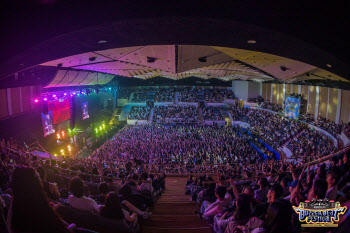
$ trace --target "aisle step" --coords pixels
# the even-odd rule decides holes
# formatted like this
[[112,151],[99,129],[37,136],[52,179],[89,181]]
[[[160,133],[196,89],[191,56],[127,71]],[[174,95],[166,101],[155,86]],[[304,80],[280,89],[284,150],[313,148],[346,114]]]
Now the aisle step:
[[184,215],[180,216],[176,215],[152,215],[151,221],[175,221],[179,223],[180,222],[188,222],[196,221],[200,220],[198,216],[194,215]]
[[160,221],[154,220],[148,221],[144,223],[144,226],[150,227],[169,228],[179,228],[179,224],[181,228],[193,228],[204,227],[208,227],[206,223],[197,217],[197,220],[193,221],[181,221],[180,225],[179,222],[180,221]]

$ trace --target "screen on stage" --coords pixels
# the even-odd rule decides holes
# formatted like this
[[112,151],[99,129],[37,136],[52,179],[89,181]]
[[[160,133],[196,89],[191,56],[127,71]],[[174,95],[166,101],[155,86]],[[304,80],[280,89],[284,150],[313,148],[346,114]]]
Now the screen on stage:
[[300,109],[300,100],[299,98],[287,97],[285,103],[285,116],[294,119],[299,119]]
[[55,131],[53,125],[53,115],[52,111],[49,111],[48,114],[45,114],[41,113],[42,122],[43,126],[44,135],[45,137],[51,134],[55,133]]
[[66,99],[59,99],[55,101],[52,101],[48,103],[48,110],[53,112],[53,122],[55,125],[59,123],[70,119],[70,107],[69,98],[64,98]]
[[83,102],[82,105],[82,120],[88,119],[89,118],[88,109],[88,102]]

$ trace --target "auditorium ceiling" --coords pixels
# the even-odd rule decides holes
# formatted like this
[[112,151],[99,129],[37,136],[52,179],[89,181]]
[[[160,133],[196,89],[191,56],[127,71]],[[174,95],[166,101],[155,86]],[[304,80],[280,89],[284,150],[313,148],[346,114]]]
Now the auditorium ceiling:
[[[102,84],[111,80],[111,75],[118,75],[143,79],[147,79],[160,76],[172,79],[180,79],[192,76],[199,77],[204,79],[217,78],[226,81],[239,79],[240,80],[250,80],[259,82],[277,80],[288,83],[291,83],[302,80],[316,79],[338,81],[349,81],[330,72],[302,62],[262,52],[215,46],[187,45],[150,45],[148,46],[138,46],[118,48],[88,52],[66,57],[43,63],[40,65],[66,68],[77,71],[63,72],[59,72],[48,87],[83,85]],[[81,70],[88,71],[90,75],[87,75]],[[102,76],[106,78],[99,78],[97,71]],[[96,72],[95,76],[91,72]],[[102,73],[107,74],[103,76]]]

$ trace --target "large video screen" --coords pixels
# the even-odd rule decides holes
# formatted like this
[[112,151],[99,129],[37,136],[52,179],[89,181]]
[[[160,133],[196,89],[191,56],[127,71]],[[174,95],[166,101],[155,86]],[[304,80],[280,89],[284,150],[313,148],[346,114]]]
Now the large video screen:
[[82,120],[88,119],[89,118],[88,109],[88,102],[83,102],[82,105]]
[[59,123],[67,120],[70,119],[70,107],[69,98],[64,98],[66,99],[59,99],[55,101],[52,101],[48,103],[48,111],[52,111],[53,115],[53,121],[55,125]]
[[49,111],[48,114],[45,114],[41,113],[42,122],[43,126],[44,135],[45,137],[51,134],[55,133],[55,131],[53,125],[53,115],[52,111]]
[[300,109],[300,100],[299,98],[287,97],[285,103],[285,116],[294,119],[299,119]]

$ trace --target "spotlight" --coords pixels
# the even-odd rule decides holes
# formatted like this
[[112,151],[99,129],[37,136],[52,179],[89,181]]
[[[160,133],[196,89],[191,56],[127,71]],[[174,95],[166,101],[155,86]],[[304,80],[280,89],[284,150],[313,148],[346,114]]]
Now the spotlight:
[[154,63],[156,60],[156,58],[152,57],[147,57],[147,62],[150,63]]
[[54,154],[54,157],[57,157],[57,154]]
[[47,98],[44,98],[44,101],[47,101]]
[[68,93],[64,93],[64,96],[68,95],[66,94]]
[[53,95],[53,97],[56,97],[56,95]]
[[207,62],[207,58],[205,57],[202,57],[198,58],[198,61],[203,63],[206,62]]
[[34,102],[37,103],[40,101],[37,99],[35,99]]
[[100,125],[99,129],[102,130],[102,127]]
[[280,68],[282,71],[286,71],[288,69],[284,66],[280,66]]
[[91,57],[90,56],[89,61],[95,61],[96,59],[96,57]]

